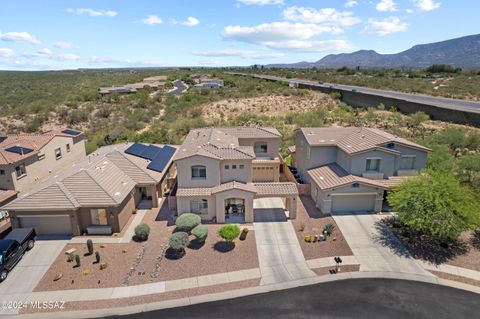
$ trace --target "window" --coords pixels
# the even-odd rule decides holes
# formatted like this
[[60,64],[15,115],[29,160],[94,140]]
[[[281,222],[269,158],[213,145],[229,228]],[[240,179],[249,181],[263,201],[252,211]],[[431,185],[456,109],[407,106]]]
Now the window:
[[414,169],[415,161],[415,156],[402,156],[401,159],[400,165],[400,169],[404,169],[409,170]]
[[206,167],[204,166],[192,166],[191,171],[192,180],[193,179],[206,179]]
[[254,152],[257,153],[267,153],[268,151],[268,143],[266,142],[255,142],[254,145]]
[[26,175],[27,174],[25,164],[20,164],[20,165],[15,167],[16,174],[17,178],[20,178]]
[[244,165],[242,164],[240,164],[239,167],[239,169],[244,169]]
[[38,156],[38,160],[42,160],[45,159],[45,154],[43,153],[39,153]]
[[379,171],[380,167],[380,159],[367,159],[366,162],[366,170],[369,171]]
[[106,209],[90,209],[91,223],[94,225],[108,225]]
[[395,145],[394,143],[388,143],[386,146],[387,148],[392,149],[396,146]]
[[61,158],[62,157],[61,148],[56,148],[55,151],[55,156],[57,160]]
[[353,183],[352,186],[354,188],[359,188],[360,187],[359,183]]
[[5,170],[1,169],[0,170],[0,175],[5,175]]
[[70,152],[70,144],[68,143],[67,142],[66,147],[67,152]]
[[201,214],[203,210],[208,209],[208,200],[204,199],[194,199],[190,201],[190,210],[192,213]]
[[236,169],[237,167],[238,166],[234,164],[233,166],[232,164],[232,169]]
[[225,169],[229,170],[227,169],[229,169],[229,165],[225,165]]

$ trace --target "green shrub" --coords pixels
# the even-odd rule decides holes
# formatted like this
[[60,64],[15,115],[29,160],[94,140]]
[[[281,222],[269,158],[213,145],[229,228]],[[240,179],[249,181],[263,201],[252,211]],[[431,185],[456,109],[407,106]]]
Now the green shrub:
[[238,237],[240,233],[240,229],[237,225],[231,224],[227,224],[223,226],[218,230],[218,235],[228,242],[232,242],[234,240]]
[[93,243],[91,239],[88,239],[86,243],[87,244],[88,254],[88,255],[92,255],[93,253]]
[[177,218],[175,223],[179,231],[190,233],[192,229],[199,225],[201,223],[201,219],[200,216],[192,213],[183,213]]
[[72,262],[74,258],[73,254],[67,254],[67,262]]
[[328,224],[326,225],[325,225],[324,229],[324,233],[328,234],[326,235],[330,235],[332,234],[334,229],[334,225],[332,224]]
[[136,226],[134,231],[135,233],[136,238],[137,238],[141,241],[145,241],[148,239],[150,231],[150,227],[146,224],[141,224],[137,226]]
[[175,251],[181,251],[185,249],[189,244],[189,237],[187,233],[185,232],[174,232],[170,238],[169,243],[169,247]]
[[192,229],[191,233],[196,237],[197,241],[201,242],[205,242],[206,239],[208,235],[208,227],[204,225],[199,225]]

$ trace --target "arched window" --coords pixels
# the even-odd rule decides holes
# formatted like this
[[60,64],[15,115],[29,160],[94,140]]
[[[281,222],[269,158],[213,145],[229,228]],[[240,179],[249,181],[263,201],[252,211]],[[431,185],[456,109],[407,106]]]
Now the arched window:
[[191,166],[191,175],[192,179],[206,179],[206,167],[201,165]]
[[268,153],[268,143],[263,141],[259,141],[254,143],[254,152],[257,154],[263,154]]

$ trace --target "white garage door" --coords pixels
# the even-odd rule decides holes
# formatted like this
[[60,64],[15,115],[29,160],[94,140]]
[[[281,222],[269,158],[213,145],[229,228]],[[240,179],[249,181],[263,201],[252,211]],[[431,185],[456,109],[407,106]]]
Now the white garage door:
[[374,212],[375,201],[376,195],[361,195],[349,194],[347,195],[336,195],[332,196],[332,213],[358,212]]
[[253,167],[252,174],[252,178],[253,182],[273,182],[274,180],[274,167],[263,166],[259,166],[257,167]]
[[20,223],[20,227],[33,227],[38,235],[71,235],[72,233],[70,218],[68,215],[57,215],[53,216],[45,215],[39,216],[18,216]]

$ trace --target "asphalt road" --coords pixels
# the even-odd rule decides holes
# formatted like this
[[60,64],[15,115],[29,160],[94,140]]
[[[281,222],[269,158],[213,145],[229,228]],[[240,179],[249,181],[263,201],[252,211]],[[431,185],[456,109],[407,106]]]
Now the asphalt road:
[[124,319],[151,318],[203,318],[207,319],[222,318],[232,319],[241,318],[272,318],[276,319],[291,318],[364,318],[368,319],[425,318],[445,319],[462,318],[478,318],[480,313],[480,295],[469,292],[448,287],[418,282],[387,279],[351,279],[290,289],[226,300],[181,307],[117,317]]
[[381,96],[395,98],[413,102],[460,110],[464,110],[476,112],[480,112],[480,102],[476,102],[456,99],[452,99],[419,94],[415,94],[393,91],[346,85],[325,82],[322,84],[316,82],[303,80],[289,79],[275,76],[241,73],[230,73],[232,74],[236,74],[277,81],[284,81],[315,86],[320,87],[345,90],[350,91],[355,90],[360,93],[364,93]]
[[179,80],[175,80],[173,83],[175,87],[172,91],[168,92],[168,93],[173,95],[176,96],[180,96],[188,87],[183,81]]

